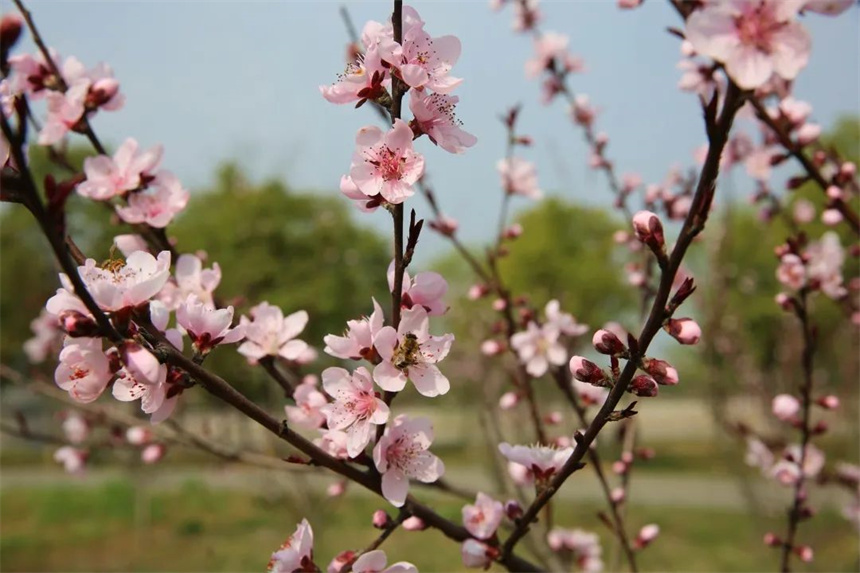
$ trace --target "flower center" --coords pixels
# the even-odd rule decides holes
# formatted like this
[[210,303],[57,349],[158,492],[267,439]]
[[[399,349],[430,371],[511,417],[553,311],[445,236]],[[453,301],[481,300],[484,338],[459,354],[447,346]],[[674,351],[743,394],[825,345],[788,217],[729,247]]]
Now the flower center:
[[774,34],[778,31],[782,24],[775,19],[771,9],[760,6],[750,11],[743,14],[738,17],[735,22],[739,37],[742,44],[755,47],[759,50],[766,53],[770,53]]
[[403,174],[405,162],[405,158],[401,157],[400,154],[386,147],[384,147],[380,152],[377,163],[378,169],[384,180],[389,181],[396,180],[400,180]]

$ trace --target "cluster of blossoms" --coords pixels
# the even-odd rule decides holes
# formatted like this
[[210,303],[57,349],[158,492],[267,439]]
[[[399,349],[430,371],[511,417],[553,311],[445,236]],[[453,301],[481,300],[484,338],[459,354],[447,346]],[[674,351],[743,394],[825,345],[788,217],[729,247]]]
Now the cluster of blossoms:
[[166,451],[165,445],[157,441],[150,430],[141,426],[131,426],[123,431],[121,427],[113,426],[108,427],[109,437],[105,442],[92,442],[91,437],[93,430],[101,421],[92,418],[73,410],[61,412],[62,422],[62,430],[68,445],[62,446],[56,450],[53,457],[56,462],[62,465],[66,472],[72,474],[80,474],[84,472],[93,448],[103,446],[112,448],[121,447],[130,447],[139,451],[141,461],[145,464],[153,464],[161,460]]
[[[317,572],[321,570],[314,562],[313,546],[314,542],[313,530],[305,518],[297,527],[295,531],[276,552],[272,553],[267,570],[271,573]],[[387,557],[384,551],[380,550],[365,551],[359,555],[352,551],[346,551],[335,557],[328,566],[326,570],[330,573],[339,573],[347,564],[355,573],[418,573],[417,569],[413,564],[403,561],[387,566]]]
[[[304,328],[304,323],[287,325],[257,319],[260,309],[270,309],[266,302],[252,310],[253,322],[243,317],[241,325],[233,326],[234,307],[216,308],[212,293],[220,281],[220,270],[216,262],[211,269],[204,269],[202,261],[194,255],[181,255],[176,262],[174,275],[170,272],[171,254],[164,250],[156,257],[146,251],[138,250],[127,254],[127,259],[109,259],[100,265],[90,258],[77,271],[101,311],[107,314],[116,329],[128,335],[126,339],[106,349],[101,338],[106,335],[96,319],[76,295],[70,280],[65,274],[59,275],[63,286],[46,303],[47,314],[58,326],[56,331],[65,333],[54,381],[75,400],[84,403],[95,401],[110,385],[114,397],[121,401],[141,401],[141,408],[156,423],[170,416],[186,385],[184,373],[159,361],[154,350],[133,321],[148,322],[181,352],[187,335],[195,355],[201,359],[219,345],[239,342],[249,333],[243,352],[252,363],[266,355],[297,360],[313,356],[305,343],[293,339]],[[30,346],[50,344],[44,333],[47,319],[40,319],[33,324],[38,334]],[[137,245],[134,237],[117,237],[120,248]],[[176,327],[167,327],[175,311]]]
[[564,529],[555,527],[548,533],[547,540],[549,547],[555,552],[561,555],[565,560],[575,562],[577,570],[587,573],[599,573],[603,571],[604,565],[601,557],[602,551],[599,538],[596,534],[579,529]]
[[[847,291],[843,284],[843,265],[846,257],[839,238],[835,232],[830,231],[824,234],[819,241],[804,245],[803,238],[790,241],[776,248],[776,254],[779,258],[779,265],[776,272],[776,277],[783,286],[793,293],[803,290],[809,292],[820,291],[831,299],[838,300],[846,295]],[[794,303],[790,294],[780,292],[776,297],[777,303],[784,308],[791,309]]]

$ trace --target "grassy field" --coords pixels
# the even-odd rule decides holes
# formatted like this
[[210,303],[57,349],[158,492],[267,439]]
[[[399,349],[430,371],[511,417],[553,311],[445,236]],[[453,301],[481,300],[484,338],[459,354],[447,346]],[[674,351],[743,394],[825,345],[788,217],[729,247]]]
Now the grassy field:
[[[372,512],[385,504],[353,491],[339,499],[328,499],[313,493],[313,488],[300,487],[295,496],[277,495],[283,487],[263,487],[258,493],[215,490],[198,481],[189,481],[173,491],[153,491],[145,486],[145,475],[92,487],[74,483],[44,487],[5,487],[0,495],[0,568],[4,571],[262,571],[270,554],[292,531],[302,516],[306,516],[316,531],[316,561],[324,569],[331,557],[345,549],[360,549],[376,536],[368,524]],[[757,571],[777,570],[777,554],[760,543],[763,532],[771,528],[779,532],[785,524],[779,517],[761,518],[730,511],[632,506],[631,525],[637,527],[652,521],[661,524],[661,537],[641,554],[642,568],[647,571]],[[797,570],[836,571],[857,571],[858,559],[857,536],[842,518],[826,511],[801,528],[801,538],[816,548],[816,563]],[[414,532],[397,531],[385,544],[392,560],[411,560],[423,571],[462,571],[458,546],[434,531]],[[608,566],[612,562],[611,538],[595,516],[596,507],[565,502],[557,506],[558,521],[597,531],[603,540]],[[459,520],[461,501],[432,496],[447,517]]]

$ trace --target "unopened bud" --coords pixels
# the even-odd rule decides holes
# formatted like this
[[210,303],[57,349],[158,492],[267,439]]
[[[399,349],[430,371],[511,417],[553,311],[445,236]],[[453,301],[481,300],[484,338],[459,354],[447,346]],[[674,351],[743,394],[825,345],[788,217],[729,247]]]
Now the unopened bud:
[[616,487],[611,490],[610,494],[610,498],[613,503],[617,504],[621,503],[625,500],[626,496],[626,492],[624,488],[620,487]]
[[791,311],[794,307],[794,299],[785,293],[778,293],[775,297],[775,301],[783,310],[787,311]]
[[814,553],[812,548],[807,545],[802,546],[794,547],[794,551],[800,559],[802,561],[806,563],[812,562],[814,557]]
[[658,386],[656,381],[651,376],[645,375],[637,375],[631,382],[627,390],[638,396],[643,397],[653,397],[658,395]]
[[799,188],[810,180],[808,176],[796,176],[788,179],[786,183],[786,189],[793,190]]
[[660,527],[656,524],[649,524],[641,528],[634,543],[637,549],[641,549],[647,546],[656,539],[660,532]]
[[503,410],[509,410],[513,408],[518,404],[520,399],[518,395],[514,392],[507,392],[500,397],[499,403],[499,407]]
[[505,502],[504,508],[505,514],[510,520],[514,521],[518,519],[522,516],[524,512],[522,507],[518,501],[512,499]]
[[606,373],[594,363],[580,356],[573,356],[569,362],[569,367],[572,374],[575,379],[584,382],[595,385],[602,385],[607,379]]
[[648,448],[644,447],[640,448],[636,451],[636,456],[641,459],[646,461],[652,459],[656,456],[656,452],[654,448]]
[[843,198],[843,192],[841,188],[835,185],[830,185],[826,190],[827,197],[833,200],[839,200]]
[[391,520],[388,514],[384,510],[380,509],[374,512],[372,518],[372,524],[374,528],[381,529],[385,529],[391,524]]
[[797,141],[799,145],[804,146],[814,142],[818,139],[821,133],[822,129],[820,125],[812,123],[806,123],[797,130]]
[[683,280],[670,301],[669,306],[673,309],[678,308],[696,289],[695,281],[693,277],[688,276]]
[[826,433],[829,426],[823,419],[815,424],[811,431],[813,435],[820,435]]
[[639,211],[634,216],[632,221],[634,230],[639,240],[647,245],[653,250],[663,250],[665,246],[665,239],[662,224],[658,216],[654,213],[650,211]]
[[426,529],[426,525],[423,520],[415,516],[411,516],[403,521],[402,524],[403,529],[407,531],[420,531]]
[[790,422],[796,419],[801,407],[800,403],[795,396],[787,394],[779,394],[772,399],[772,411],[775,417],[780,420],[786,422]]
[[481,352],[486,356],[495,356],[505,352],[506,346],[504,342],[497,340],[491,339],[484,341],[481,345]]
[[10,12],[3,15],[0,21],[0,49],[5,55],[11,49],[18,40],[21,34],[23,26],[23,20],[16,12]]
[[613,472],[618,475],[622,475],[626,473],[629,467],[625,462],[619,460],[614,462],[611,467]]
[[163,444],[148,444],[141,452],[141,460],[146,464],[153,464],[162,459],[165,453],[166,449]]
[[650,374],[658,384],[665,385],[677,385],[679,381],[677,370],[664,360],[645,358],[643,361],[643,370]]
[[831,208],[824,211],[821,216],[821,221],[826,225],[830,226],[834,226],[840,223],[843,219],[843,215],[839,210]]
[[329,485],[326,490],[327,495],[332,498],[340,497],[345,492],[346,488],[346,482],[342,481],[338,481]]
[[523,228],[521,224],[516,223],[509,226],[505,231],[503,236],[507,239],[514,239],[520,236],[523,232]]
[[467,295],[470,300],[477,300],[485,296],[489,293],[489,288],[485,285],[480,284],[476,284],[471,286],[468,291]]
[[506,300],[501,298],[496,298],[492,304],[492,308],[496,311],[500,312],[504,310],[507,306]]
[[837,409],[840,405],[840,401],[838,397],[834,395],[827,395],[818,398],[815,403],[820,406],[826,409],[831,410]]
[[100,330],[98,324],[91,318],[78,311],[72,310],[66,310],[59,314],[59,320],[61,328],[71,337],[98,337]]
[[112,100],[116,96],[119,91],[120,84],[115,78],[103,78],[96,81],[91,87],[86,102],[87,106],[91,108],[97,108],[106,104]]
[[604,329],[600,329],[593,335],[592,343],[595,349],[599,352],[603,354],[615,356],[623,353],[627,350],[625,346],[617,336],[608,330]]
[[782,545],[782,541],[777,535],[772,532],[766,532],[763,538],[763,542],[768,546],[773,547],[778,547]]
[[839,173],[843,176],[849,178],[853,178],[856,173],[857,168],[855,163],[848,161],[850,162],[845,162],[841,164]]
[[548,414],[544,417],[544,422],[548,425],[557,425],[561,423],[563,419],[563,417],[561,413],[557,411],[553,411]]
[[693,345],[699,342],[701,335],[701,329],[697,323],[691,318],[683,318],[679,319],[669,319],[663,328],[680,343],[686,345]]

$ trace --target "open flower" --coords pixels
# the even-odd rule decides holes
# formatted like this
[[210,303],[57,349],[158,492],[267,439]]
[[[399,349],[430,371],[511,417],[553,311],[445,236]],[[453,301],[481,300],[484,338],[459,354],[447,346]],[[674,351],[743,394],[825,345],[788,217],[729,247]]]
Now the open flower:
[[150,174],[158,167],[163,151],[160,145],[140,153],[137,141],[129,137],[117,150],[111,158],[106,155],[85,158],[84,169],[87,179],[75,189],[80,195],[96,200],[107,200],[113,197],[135,189],[139,187],[151,178]]
[[292,536],[284,542],[280,549],[272,554],[267,570],[271,573],[289,573],[318,571],[313,562],[313,531],[307,520],[303,519]]
[[541,198],[543,194],[538,185],[536,167],[533,163],[518,157],[513,157],[500,160],[497,164],[497,169],[500,174],[503,189],[508,193],[519,195],[536,200]]
[[72,474],[78,474],[84,471],[88,454],[86,451],[70,446],[63,446],[56,451],[53,457],[55,461],[62,464],[66,472]]
[[347,321],[347,330],[344,336],[338,336],[330,334],[324,337],[325,346],[324,352],[337,358],[357,360],[364,358],[370,358],[373,353],[374,339],[383,326],[384,316],[383,311],[377,301],[373,299],[374,310],[370,316],[357,320]]
[[545,312],[546,324],[557,330],[562,334],[573,337],[580,336],[588,331],[588,326],[577,322],[575,318],[570,314],[562,311],[558,300],[553,299],[549,301],[545,307]]
[[240,324],[244,329],[245,341],[238,347],[238,352],[246,356],[250,363],[254,364],[266,356],[279,356],[287,360],[299,360],[310,348],[307,343],[295,338],[304,330],[309,318],[307,312],[303,310],[292,313],[285,318],[281,309],[266,302],[262,302],[250,310],[253,321],[242,315]]
[[175,278],[168,281],[157,296],[170,310],[174,310],[192,294],[196,295],[200,301],[210,306],[214,306],[213,296],[212,294],[220,282],[222,276],[220,267],[216,261],[211,268],[203,269],[201,258],[190,254],[181,254],[175,263]]
[[59,356],[59,363],[56,369],[54,378],[57,385],[64,390],[68,392],[71,398],[78,402],[87,403],[94,401],[102,394],[113,375],[110,366],[109,360],[103,351],[101,339],[87,338],[67,338],[65,345]]
[[450,388],[449,380],[441,372],[435,364],[447,356],[454,338],[452,334],[433,336],[429,334],[429,320],[427,312],[423,307],[417,306],[403,312],[401,321],[397,330],[390,326],[383,327],[377,334],[374,342],[378,353],[383,360],[374,370],[373,376],[377,384],[386,391],[398,392],[404,388],[408,378],[412,381],[419,393],[428,397],[433,397],[447,393]]
[[477,143],[477,138],[461,129],[462,122],[456,118],[454,110],[459,100],[458,96],[451,96],[437,93],[429,94],[413,90],[410,94],[410,108],[414,117],[413,123],[419,130],[427,135],[433,143],[452,153],[458,154],[464,152],[466,148],[471,147]]
[[573,447],[568,447],[560,449],[546,446],[538,446],[530,447],[517,445],[513,446],[504,441],[499,446],[499,451],[510,461],[525,467],[531,472],[538,481],[545,481],[550,479],[554,474],[558,472],[573,452]]
[[285,406],[285,410],[289,423],[312,429],[321,427],[326,418],[323,409],[328,402],[324,395],[316,389],[314,384],[302,383],[296,388],[293,397],[297,406]]
[[562,366],[567,362],[567,351],[559,341],[559,330],[549,323],[539,327],[535,322],[529,322],[526,331],[515,333],[511,338],[511,345],[517,352],[520,360],[525,366],[528,373],[536,378],[542,376],[547,372],[549,365]]
[[686,35],[696,52],[709,57],[724,64],[729,75],[742,89],[753,89],[762,86],[775,74],[786,80],[793,80],[809,60],[811,41],[809,34],[795,19],[804,2],[797,0],[726,0],[708,4],[704,9],[693,12],[687,20]]
[[196,351],[202,354],[206,354],[219,344],[236,343],[244,337],[244,327],[240,325],[234,328],[229,327],[232,325],[234,310],[232,306],[221,309],[210,308],[195,295],[191,294],[176,310],[177,323],[186,330]]
[[[410,277],[408,273],[404,271],[401,304],[403,308],[409,309],[416,305],[422,306],[429,316],[442,315],[448,310],[448,306],[442,301],[448,290],[448,283],[440,274],[430,271],[417,273],[414,277]],[[389,289],[393,291],[394,287],[395,272],[394,261],[389,264],[387,275]]]
[[117,206],[116,211],[120,218],[127,223],[134,224],[142,223],[157,228],[164,228],[172,221],[175,216],[185,208],[190,198],[190,193],[181,184],[177,177],[168,171],[160,170],[153,181],[146,190],[133,193],[128,197],[128,206]]
[[401,414],[387,428],[373,450],[373,457],[376,468],[382,475],[382,493],[394,506],[401,507],[405,502],[409,486],[409,478],[413,478],[425,483],[432,483],[444,474],[444,465],[440,459],[428,451],[433,439],[433,431],[431,422],[424,418],[410,419]]
[[328,428],[336,430],[344,430],[347,435],[347,451],[351,458],[358,456],[371,440],[373,426],[386,423],[389,416],[389,407],[376,396],[370,374],[365,368],[359,367],[351,374],[343,368],[331,367],[322,372],[323,387],[326,393],[334,398],[334,402],[323,407],[322,411],[326,416]]
[[458,38],[451,35],[433,38],[424,30],[423,25],[414,25],[404,31],[402,47],[402,60],[398,62],[390,62],[398,68],[404,82],[409,86],[420,90],[426,88],[440,94],[449,94],[464,80],[448,75],[459,58],[461,50],[461,44]]
[[412,187],[424,172],[424,157],[413,150],[413,133],[406,122],[397,118],[392,129],[385,134],[379,127],[370,126],[360,129],[356,138],[356,149],[350,171],[349,176],[358,189],[370,198],[379,195],[390,203],[398,205],[414,194]]
[[482,492],[478,492],[474,505],[465,505],[462,510],[463,524],[470,534],[479,539],[488,539],[494,535],[500,524],[504,513],[504,508],[502,503],[493,499]]

